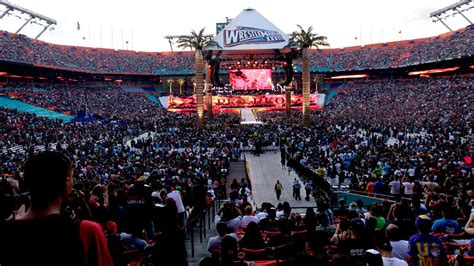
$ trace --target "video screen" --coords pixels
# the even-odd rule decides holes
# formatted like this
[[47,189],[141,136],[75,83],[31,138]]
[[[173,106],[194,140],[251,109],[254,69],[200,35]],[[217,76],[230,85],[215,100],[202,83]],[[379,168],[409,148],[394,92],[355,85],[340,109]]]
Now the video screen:
[[240,70],[234,70],[230,71],[230,83],[234,90],[267,90],[272,89],[273,85],[272,84],[272,73],[271,69],[244,69]]

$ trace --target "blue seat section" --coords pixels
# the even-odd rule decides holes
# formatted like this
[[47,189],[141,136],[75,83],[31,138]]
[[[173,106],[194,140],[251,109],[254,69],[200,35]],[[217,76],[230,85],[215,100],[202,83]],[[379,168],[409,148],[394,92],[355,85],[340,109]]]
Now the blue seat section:
[[159,100],[158,99],[155,95],[148,93],[147,92],[146,96],[150,101],[156,104],[159,104]]
[[143,92],[145,91],[141,88],[123,88],[123,91],[126,92]]
[[59,119],[63,121],[64,122],[70,122],[73,118],[74,117],[70,116],[39,107],[29,104],[17,100],[13,100],[5,97],[0,97],[0,106],[2,107],[6,107],[11,109],[15,109],[21,112],[26,112],[30,113],[35,114],[40,117],[44,117],[52,119]]
[[328,90],[326,95],[325,104],[329,103],[332,98],[336,95],[338,91],[334,89],[329,89],[331,90]]

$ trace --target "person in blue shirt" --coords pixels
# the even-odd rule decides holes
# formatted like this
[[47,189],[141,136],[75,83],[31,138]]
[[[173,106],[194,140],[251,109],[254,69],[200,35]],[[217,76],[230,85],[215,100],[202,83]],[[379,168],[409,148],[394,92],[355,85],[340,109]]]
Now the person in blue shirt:
[[443,208],[442,213],[443,218],[435,220],[431,229],[433,233],[455,234],[461,233],[462,232],[462,228],[461,227],[457,221],[453,219],[454,215],[453,212],[453,208],[450,208],[446,206],[447,207]]
[[374,192],[377,194],[385,194],[385,184],[379,177],[376,182],[374,184]]
[[416,220],[416,226],[419,232],[419,234],[414,235],[410,238],[409,243],[408,261],[410,266],[440,266],[448,264],[446,253],[443,246],[443,242],[437,237],[431,235],[431,228],[433,224],[430,218],[426,215],[419,215]]

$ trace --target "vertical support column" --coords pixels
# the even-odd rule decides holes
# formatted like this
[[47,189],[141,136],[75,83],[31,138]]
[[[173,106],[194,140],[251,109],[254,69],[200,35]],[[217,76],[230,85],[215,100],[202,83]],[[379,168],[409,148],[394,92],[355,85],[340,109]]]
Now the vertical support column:
[[309,48],[304,47],[303,49],[302,62],[302,79],[303,77],[302,84],[303,100],[302,113],[303,119],[302,124],[305,128],[310,126],[310,80],[309,57]]
[[202,51],[198,49],[195,54],[195,68],[196,78],[195,76],[196,84],[196,91],[197,113],[197,128],[199,129],[203,129],[204,125],[204,114],[203,93],[203,58]]
[[206,102],[207,114],[208,118],[212,118],[213,117],[212,102],[212,92],[210,88],[211,88],[211,68],[209,63],[206,63]]

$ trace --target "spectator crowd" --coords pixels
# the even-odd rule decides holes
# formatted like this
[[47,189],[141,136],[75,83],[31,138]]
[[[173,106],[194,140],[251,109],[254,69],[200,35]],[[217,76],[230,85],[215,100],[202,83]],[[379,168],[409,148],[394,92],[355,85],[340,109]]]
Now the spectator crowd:
[[[85,71],[107,73],[140,73],[149,74],[158,71],[162,72],[173,71],[192,71],[194,67],[194,54],[189,52],[159,53],[149,53],[119,50],[102,49],[68,46],[55,45],[31,39],[23,35],[17,35],[6,32],[0,32],[0,46],[6,48],[0,50],[0,60],[34,64]],[[443,35],[425,39],[413,40],[406,42],[370,45],[364,47],[324,50],[312,50],[310,56],[311,67],[326,71],[343,71],[393,68],[442,61],[464,57],[471,57],[474,53],[474,29],[469,27],[447,35]],[[297,61],[296,66],[301,68],[301,62]]]
[[[3,87],[2,92],[17,92],[19,99],[43,107],[53,107],[59,112],[75,113],[87,109],[101,118],[93,121],[65,123],[5,108],[0,108],[0,220],[21,220],[30,205],[30,191],[25,181],[25,162],[38,152],[55,150],[67,155],[72,162],[74,184],[70,196],[62,203],[61,214],[70,219],[91,220],[99,224],[107,239],[108,250],[115,264],[127,264],[126,250],[134,250],[155,265],[187,265],[183,226],[202,211],[215,198],[228,199],[216,216],[217,236],[209,240],[209,256],[201,261],[202,265],[241,265],[243,261],[276,260],[295,265],[408,265],[445,265],[451,260],[463,266],[470,258],[473,229],[471,210],[474,197],[471,145],[473,110],[473,80],[470,76],[443,78],[348,82],[324,108],[312,113],[312,127],[300,127],[301,114],[295,111],[290,118],[276,112],[262,112],[257,115],[264,125],[240,125],[238,115],[233,113],[217,114],[206,122],[206,129],[198,131],[194,127],[195,115],[166,112],[159,104],[152,103],[142,93],[126,93],[115,88],[91,89],[48,86],[33,89],[30,85]],[[330,183],[370,196],[385,195],[388,199],[367,207],[361,202],[339,201],[337,207],[319,196],[316,208],[308,208],[303,214],[293,210],[288,203],[253,206],[247,199],[248,189],[242,184],[228,196],[224,192],[230,161],[239,158],[242,149],[256,146],[270,146],[275,143],[284,151],[288,158]],[[314,189],[322,185],[309,176],[302,176],[305,182],[312,180]],[[24,38],[20,36],[12,37],[2,34],[2,42]],[[31,39],[19,40],[31,44]]]

